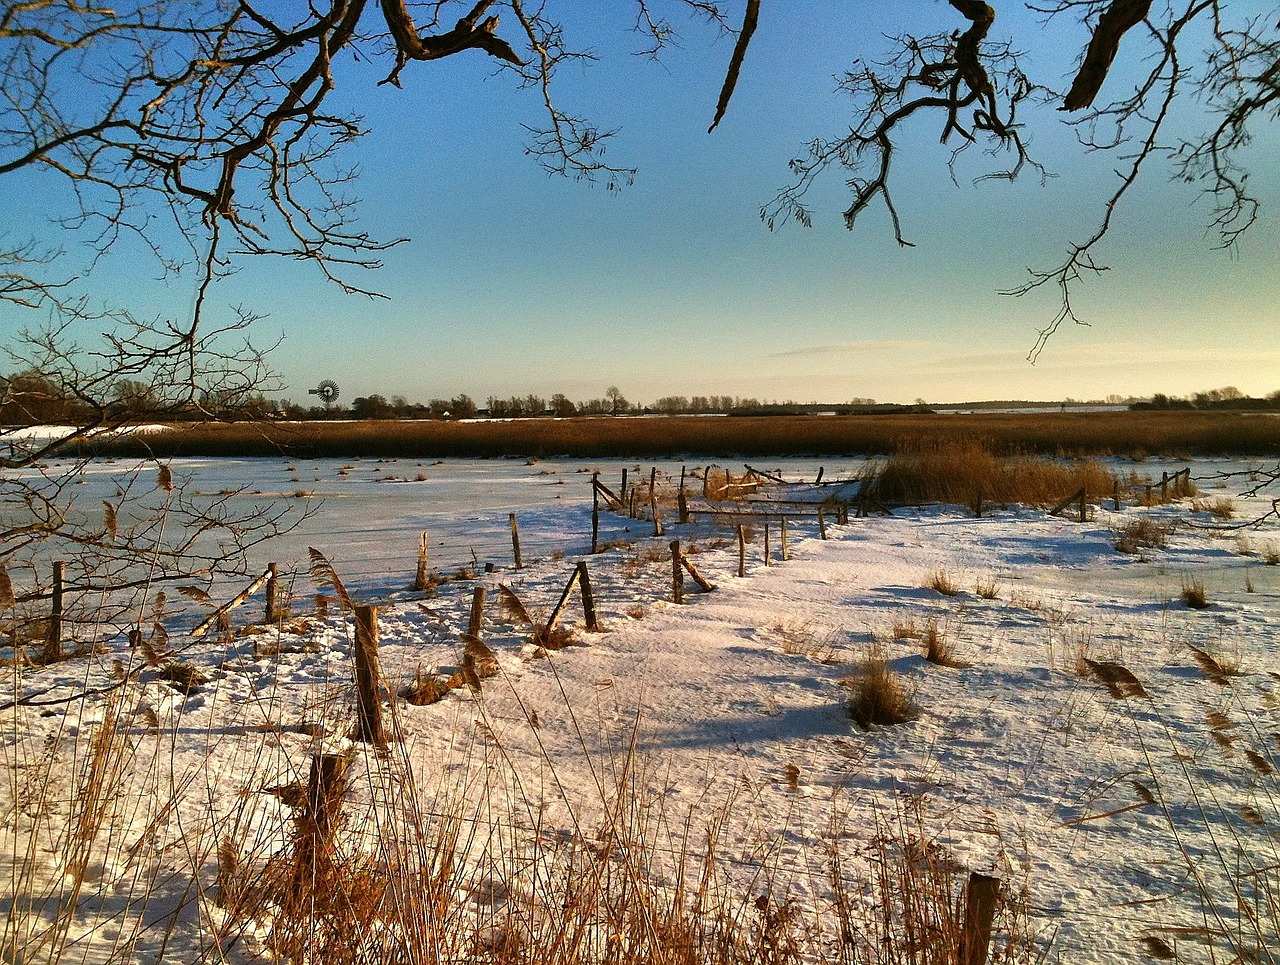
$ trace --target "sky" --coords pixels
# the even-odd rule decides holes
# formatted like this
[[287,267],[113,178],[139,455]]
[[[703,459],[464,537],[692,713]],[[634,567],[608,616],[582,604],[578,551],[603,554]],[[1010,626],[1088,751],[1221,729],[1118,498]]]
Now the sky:
[[[1093,231],[1118,161],[1081,154],[1051,108],[1027,119],[1026,134],[1055,176],[1042,184],[1032,173],[1012,184],[971,181],[982,159],[973,151],[950,179],[934,128],[919,132],[895,166],[896,200],[911,249],[897,246],[881,209],[847,232],[840,217],[849,196],[838,171],[813,191],[814,226],[767,229],[758,212],[789,181],[787,163],[811,137],[847,130],[850,115],[832,80],[857,56],[874,57],[882,34],[904,29],[900,4],[877,3],[766,4],[730,110],[715,133],[706,132],[733,44],[706,26],[671,13],[682,40],[658,62],[637,56],[626,2],[608,0],[588,6],[563,3],[568,39],[592,48],[600,58],[588,67],[569,66],[558,76],[560,106],[616,130],[607,158],[639,172],[622,191],[550,177],[526,153],[526,125],[539,122],[537,91],[520,90],[479,52],[405,67],[402,89],[375,85],[386,65],[339,66],[337,102],[361,114],[370,133],[347,156],[359,167],[362,226],[378,237],[412,239],[386,253],[381,271],[355,279],[386,294],[386,300],[342,295],[305,265],[259,259],[213,289],[216,310],[242,304],[266,316],[256,324],[258,341],[282,339],[271,360],[296,402],[322,378],[338,382],[344,400],[375,393],[411,400],[563,393],[574,399],[601,397],[610,385],[639,403],[667,395],[731,395],[778,401],[1062,399],[1192,392],[1231,384],[1256,396],[1280,389],[1280,298],[1277,137],[1265,131],[1253,153],[1252,187],[1263,199],[1262,218],[1232,253],[1214,249],[1204,200],[1157,165],[1124,206],[1098,255],[1113,270],[1081,283],[1073,300],[1087,326],[1064,326],[1033,366],[1026,356],[1058,306],[1052,290],[1014,299],[999,293],[1062,259],[1068,245]],[[92,280],[104,291],[161,315],[189,310],[195,291],[189,274],[159,282],[137,257],[123,253],[94,266]],[[1083,36],[1003,6],[992,36],[1012,35],[1047,79],[1062,86]],[[946,3],[920,4],[917,23],[948,30],[959,24]],[[42,210],[28,204],[9,230],[41,231]],[[19,185],[0,183],[0,203],[17,212]],[[19,313],[0,305],[0,335],[20,325]],[[1116,70],[1105,93],[1132,82]]]

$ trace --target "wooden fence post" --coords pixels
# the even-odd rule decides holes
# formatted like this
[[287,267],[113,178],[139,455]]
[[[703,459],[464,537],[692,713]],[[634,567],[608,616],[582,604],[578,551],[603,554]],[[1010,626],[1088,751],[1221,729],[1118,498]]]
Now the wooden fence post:
[[746,548],[745,528],[742,523],[738,523],[736,528],[738,547],[738,576],[743,579],[746,574],[745,570]]
[[265,590],[265,599],[264,622],[268,624],[274,624],[281,619],[283,614],[279,604],[279,591],[278,568],[277,563],[273,562],[268,564],[268,577]]
[[960,958],[961,965],[987,965],[994,913],[1001,879],[972,872],[966,886],[964,917],[962,928],[962,944]]
[[52,565],[53,570],[52,599],[48,630],[41,660],[45,663],[59,662],[63,657],[62,643],[63,629],[65,562],[55,561]]
[[355,624],[355,654],[357,693],[357,728],[355,739],[374,744],[381,749],[385,749],[387,743],[382,721],[382,712],[380,696],[381,680],[379,653],[378,607],[368,605],[361,605],[354,608]]
[[296,886],[301,886],[303,895],[309,893],[316,880],[325,876],[342,797],[344,791],[347,760],[343,755],[321,753],[313,755],[307,783],[306,796],[302,811],[294,872]]
[[689,514],[686,494],[685,491],[686,467],[682,465],[681,470],[681,477],[677,497],[677,503],[679,515],[679,522],[686,525],[689,521]]
[[1082,488],[1079,495],[1079,521],[1083,523],[1087,522],[1087,490]]
[[419,591],[429,589],[430,581],[428,569],[428,553],[429,539],[427,531],[422,531],[420,535],[416,573],[411,589]]
[[784,562],[789,560],[787,517],[782,515],[780,525],[780,546],[781,558]]
[[628,477],[628,468],[624,466],[622,472],[620,494],[624,504],[627,497]]
[[820,485],[824,474],[825,467],[820,467],[815,481],[815,485]]
[[1113,483],[1113,509],[1115,512],[1119,512],[1121,508],[1120,501],[1120,488],[1119,481],[1115,480]]
[[772,566],[770,544],[770,524],[767,518],[764,520],[763,547],[764,565],[768,567]]
[[586,562],[580,560],[577,565],[578,580],[582,598],[586,627],[588,631],[599,631],[599,626],[593,593]]
[[592,478],[592,494],[593,498],[592,515],[591,553],[596,554],[598,550],[599,516],[599,495],[597,483],[598,483],[599,473],[595,471]]
[[983,512],[983,493],[979,490],[975,496],[975,518],[982,518]]
[[473,591],[473,596],[469,619],[468,635],[477,640],[481,639],[482,634],[483,614],[487,591],[485,586],[476,586]]
[[672,559],[673,601],[678,604],[683,603],[683,570],[681,564],[681,549],[679,540],[673,540],[670,544]]
[[828,539],[824,510],[820,506],[817,512],[817,516],[819,528],[820,538],[824,540]]
[[1160,484],[1161,502],[1162,504],[1168,502],[1168,488],[1169,476],[1166,470],[1162,474],[1162,479]]
[[653,518],[654,528],[654,537],[660,537],[664,535],[664,530],[655,494],[651,488],[650,496],[651,506],[651,513]]
[[576,565],[564,590],[558,602],[547,621],[546,627],[549,631],[555,627],[566,605],[571,592],[585,570],[585,566],[580,567]]
[[517,518],[515,513],[510,513],[509,517],[512,539],[514,563],[516,569],[519,570],[523,568]]

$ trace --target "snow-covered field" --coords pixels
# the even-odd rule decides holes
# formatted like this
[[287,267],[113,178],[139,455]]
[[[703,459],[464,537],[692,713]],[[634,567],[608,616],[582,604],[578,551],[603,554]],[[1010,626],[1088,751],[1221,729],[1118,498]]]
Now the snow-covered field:
[[[502,565],[429,594],[405,590],[417,531],[432,526],[384,505],[345,532],[313,528],[294,538],[320,547],[360,602],[378,604],[382,674],[389,697],[413,681],[458,670],[474,585],[491,589],[482,636],[497,657],[498,673],[426,707],[390,700],[397,737],[385,755],[351,740],[353,623],[335,607],[323,618],[309,610],[310,587],[295,592],[294,623],[193,640],[170,628],[171,656],[196,667],[206,680],[186,693],[115,640],[99,655],[46,668],[12,667],[0,717],[0,892],[6,961],[255,961],[269,958],[262,927],[231,926],[215,901],[220,857],[253,870],[291,838],[288,786],[305,779],[316,753],[353,753],[342,834],[350,847],[386,847],[380,823],[402,815],[408,798],[421,825],[457,821],[468,892],[458,900],[479,928],[528,913],[538,897],[518,857],[600,842],[625,809],[631,830],[648,829],[646,866],[656,888],[672,888],[715,842],[717,888],[735,900],[793,902],[808,958],[839,960],[840,931],[830,920],[834,855],[849,855],[853,875],[874,832],[922,814],[923,829],[964,870],[993,874],[1024,894],[1038,948],[1053,962],[1130,962],[1167,947],[1188,961],[1209,960],[1202,945],[1248,944],[1259,961],[1277,960],[1276,893],[1242,904],[1236,898],[1277,885],[1280,818],[1280,565],[1277,526],[1230,531],[1190,502],[1146,508],[1097,506],[1086,524],[1011,506],[977,519],[958,507],[934,507],[830,525],[822,541],[812,520],[792,526],[790,561],[764,565],[758,527],[740,579],[736,541],[706,529],[651,538],[649,524],[607,516],[601,538],[629,543],[585,557],[589,490],[570,465],[488,462],[396,470],[380,491],[412,490],[415,478],[501,470],[552,488],[528,507],[511,490],[470,521],[490,534],[476,560],[499,559],[509,507],[532,534],[522,571]],[[573,646],[547,654],[526,643],[528,629],[498,607],[498,583],[545,619],[579,558],[587,558],[603,632],[575,628]],[[847,681],[874,650],[907,682],[920,715],[912,722],[862,731],[849,720]],[[693,561],[717,589],[671,603],[669,538],[695,541]],[[1175,525],[1165,546],[1118,553],[1115,533],[1137,517]],[[918,637],[933,625],[966,668],[927,663]],[[1238,518],[1270,508],[1269,499],[1235,500]],[[1201,584],[1210,606],[1189,609],[1182,591]],[[368,515],[379,500],[351,495],[348,503]],[[110,793],[87,800],[89,776]]]

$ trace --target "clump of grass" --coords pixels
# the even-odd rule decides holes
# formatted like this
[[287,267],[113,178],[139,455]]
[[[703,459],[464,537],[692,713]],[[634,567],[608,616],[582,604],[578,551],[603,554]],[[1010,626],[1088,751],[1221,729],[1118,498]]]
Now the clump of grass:
[[1195,500],[1192,504],[1192,510],[1196,512],[1205,512],[1224,520],[1229,520],[1235,518],[1235,501],[1229,497],[1221,496],[1209,501]]
[[923,656],[927,661],[936,665],[957,669],[963,669],[971,666],[972,664],[959,658],[952,642],[944,631],[940,628],[937,619],[930,619],[926,625],[922,638]]
[[891,669],[887,658],[881,650],[873,648],[861,662],[857,673],[845,682],[849,690],[847,708],[850,718],[862,728],[869,729],[873,726],[890,726],[914,720],[921,712],[903,679]]
[[921,631],[917,624],[913,614],[908,614],[901,616],[895,617],[891,625],[891,632],[893,639],[918,639],[921,635]]
[[1237,676],[1241,673],[1240,660],[1238,656],[1233,656],[1222,652],[1212,653],[1204,649],[1188,644],[1197,665],[1207,678],[1220,685],[1228,685],[1230,677]]
[[808,622],[777,624],[771,629],[781,639],[783,652],[788,654],[805,656],[820,663],[829,664],[835,662],[836,642],[840,631],[821,631]]
[[1194,578],[1185,578],[1182,584],[1181,599],[1188,608],[1195,609],[1207,609],[1210,604],[1203,582]]
[[1115,532],[1115,547],[1120,553],[1137,554],[1145,549],[1166,547],[1170,527],[1146,517],[1140,517],[1127,522]]
[[994,576],[983,578],[978,578],[975,585],[975,592],[978,597],[988,600],[995,600],[999,598],[1001,589],[1000,585],[996,580]]
[[959,589],[951,575],[945,569],[938,569],[931,573],[926,586],[946,596],[954,596],[958,594]]
[[424,673],[420,664],[416,669],[414,679],[400,689],[399,694],[408,703],[415,706],[423,706],[432,704],[439,701],[448,693],[450,689],[446,681],[434,673]]

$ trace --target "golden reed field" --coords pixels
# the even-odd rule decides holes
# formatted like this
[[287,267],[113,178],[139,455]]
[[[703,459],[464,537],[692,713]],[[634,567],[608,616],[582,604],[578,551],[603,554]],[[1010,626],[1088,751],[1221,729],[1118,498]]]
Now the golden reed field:
[[503,421],[399,421],[265,422],[187,425],[105,439],[81,448],[80,454],[179,456],[397,457],[504,456],[654,457],[687,454],[721,456],[886,454],[954,443],[975,443],[996,455],[1027,454],[1076,457],[1089,456],[1280,455],[1280,416],[1250,413],[1120,411],[1017,414],[973,414],[725,417],[719,416],[538,418]]

